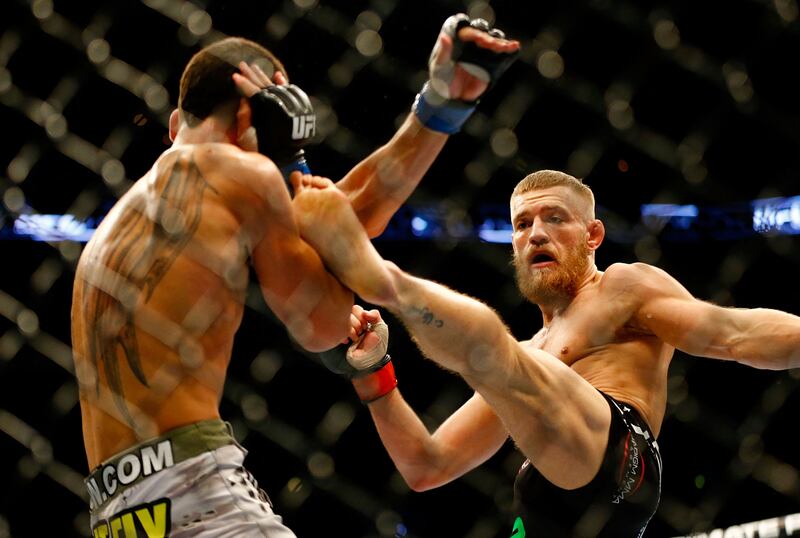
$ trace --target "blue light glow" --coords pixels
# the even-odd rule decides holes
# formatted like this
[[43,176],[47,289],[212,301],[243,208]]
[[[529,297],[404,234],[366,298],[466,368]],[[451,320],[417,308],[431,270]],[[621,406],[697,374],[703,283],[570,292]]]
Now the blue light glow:
[[795,235],[800,233],[800,196],[786,198],[775,198],[752,201],[753,213],[752,227],[754,231],[760,233],[777,233]]
[[418,236],[423,234],[428,227],[428,222],[424,219],[419,216],[414,216],[411,221],[411,226],[414,234]]
[[699,213],[699,208],[695,205],[660,204],[645,204],[641,206],[641,215],[644,217],[648,216],[663,217],[697,217]]
[[27,238],[37,241],[55,242],[68,240],[79,242],[88,242],[96,230],[94,224],[91,220],[81,221],[70,215],[58,215],[30,214],[28,215],[21,215],[14,220],[12,231],[14,236]]

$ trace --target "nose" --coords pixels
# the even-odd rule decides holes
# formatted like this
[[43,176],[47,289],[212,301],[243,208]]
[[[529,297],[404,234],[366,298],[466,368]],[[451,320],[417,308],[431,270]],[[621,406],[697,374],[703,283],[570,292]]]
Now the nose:
[[542,222],[541,223],[537,217],[534,221],[531,227],[529,238],[529,242],[533,244],[538,247],[548,243],[549,241],[549,236],[545,232],[545,228]]

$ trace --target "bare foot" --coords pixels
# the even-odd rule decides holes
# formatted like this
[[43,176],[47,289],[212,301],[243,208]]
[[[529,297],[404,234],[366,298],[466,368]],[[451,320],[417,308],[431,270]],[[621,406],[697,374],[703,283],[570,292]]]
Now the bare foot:
[[333,185],[322,188],[310,186],[310,181],[299,174],[293,174],[292,179],[295,190],[294,204],[296,217],[302,237],[317,251],[330,271],[344,284],[366,301],[380,306],[389,301],[392,294],[392,286],[390,274],[384,261],[371,243],[367,234],[352,208],[346,195]]

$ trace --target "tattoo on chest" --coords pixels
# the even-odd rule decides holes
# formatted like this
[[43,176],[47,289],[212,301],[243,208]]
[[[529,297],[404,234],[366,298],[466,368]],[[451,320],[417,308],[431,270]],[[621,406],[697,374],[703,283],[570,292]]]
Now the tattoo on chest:
[[412,307],[411,311],[413,316],[418,318],[423,324],[440,328],[444,325],[444,321],[436,317],[435,313],[431,311],[428,307]]
[[[203,199],[206,188],[213,190],[197,167],[192,154],[174,155],[171,163],[167,162],[153,185],[148,187],[147,208],[130,204],[123,210],[105,244],[97,245],[103,254],[94,261],[92,271],[101,271],[100,286],[87,284],[83,297],[84,316],[89,346],[88,351],[96,372],[101,363],[116,405],[126,422],[134,429],[136,424],[126,401],[121,376],[120,362],[123,357],[134,376],[144,387],[150,387],[143,369],[136,336],[135,315],[138,306],[148,302],[164,276],[187,245],[193,239],[202,218]],[[99,396],[99,375],[96,382],[96,390]]]

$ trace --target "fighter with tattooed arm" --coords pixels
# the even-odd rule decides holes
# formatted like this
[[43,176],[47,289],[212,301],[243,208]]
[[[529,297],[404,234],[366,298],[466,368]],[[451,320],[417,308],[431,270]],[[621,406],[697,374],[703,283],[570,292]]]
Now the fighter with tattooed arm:
[[[170,116],[169,131],[173,144],[112,208],[81,256],[75,277],[72,311],[72,337],[90,476],[86,480],[91,502],[93,536],[217,536],[222,535],[288,537],[294,535],[273,511],[271,503],[242,465],[245,453],[220,417],[218,409],[235,335],[242,319],[250,265],[254,270],[266,304],[287,327],[292,338],[306,349],[321,352],[354,335],[350,323],[354,295],[327,272],[319,256],[298,234],[295,207],[285,181],[290,174],[295,182],[318,185],[329,181],[307,174],[302,147],[314,134],[313,108],[307,96],[289,81],[284,67],[273,54],[252,41],[230,37],[202,49],[190,60],[182,75],[177,110]],[[459,15],[446,21],[429,63],[433,84],[426,85],[398,132],[336,184],[372,235],[378,234],[416,186],[451,134],[457,132],[491,81],[511,62],[519,46],[483,22]]]
[[[525,298],[540,307],[544,326],[531,339],[517,341],[494,311],[482,303],[439,284],[407,274],[377,253],[340,191],[301,187],[296,194],[301,235],[318,251],[330,270],[364,300],[387,309],[401,320],[426,357],[461,376],[476,393],[432,434],[396,390],[397,381],[382,339],[371,338],[354,357],[326,353],[328,368],[351,378],[360,397],[366,403],[388,453],[407,482],[415,491],[435,488],[469,472],[497,452],[510,435],[527,459],[515,479],[513,536],[634,538],[642,536],[660,501],[661,459],[656,441],[666,411],[668,368],[676,348],[693,355],[735,361],[760,369],[800,368],[800,317],[776,310],[724,308],[696,299],[668,273],[647,264],[614,264],[600,272],[595,265],[595,252],[606,234],[602,222],[595,218],[594,195],[587,185],[564,173],[544,169],[519,181],[511,196],[512,240],[518,287]],[[378,312],[360,313],[356,331],[369,324],[380,325]]]

